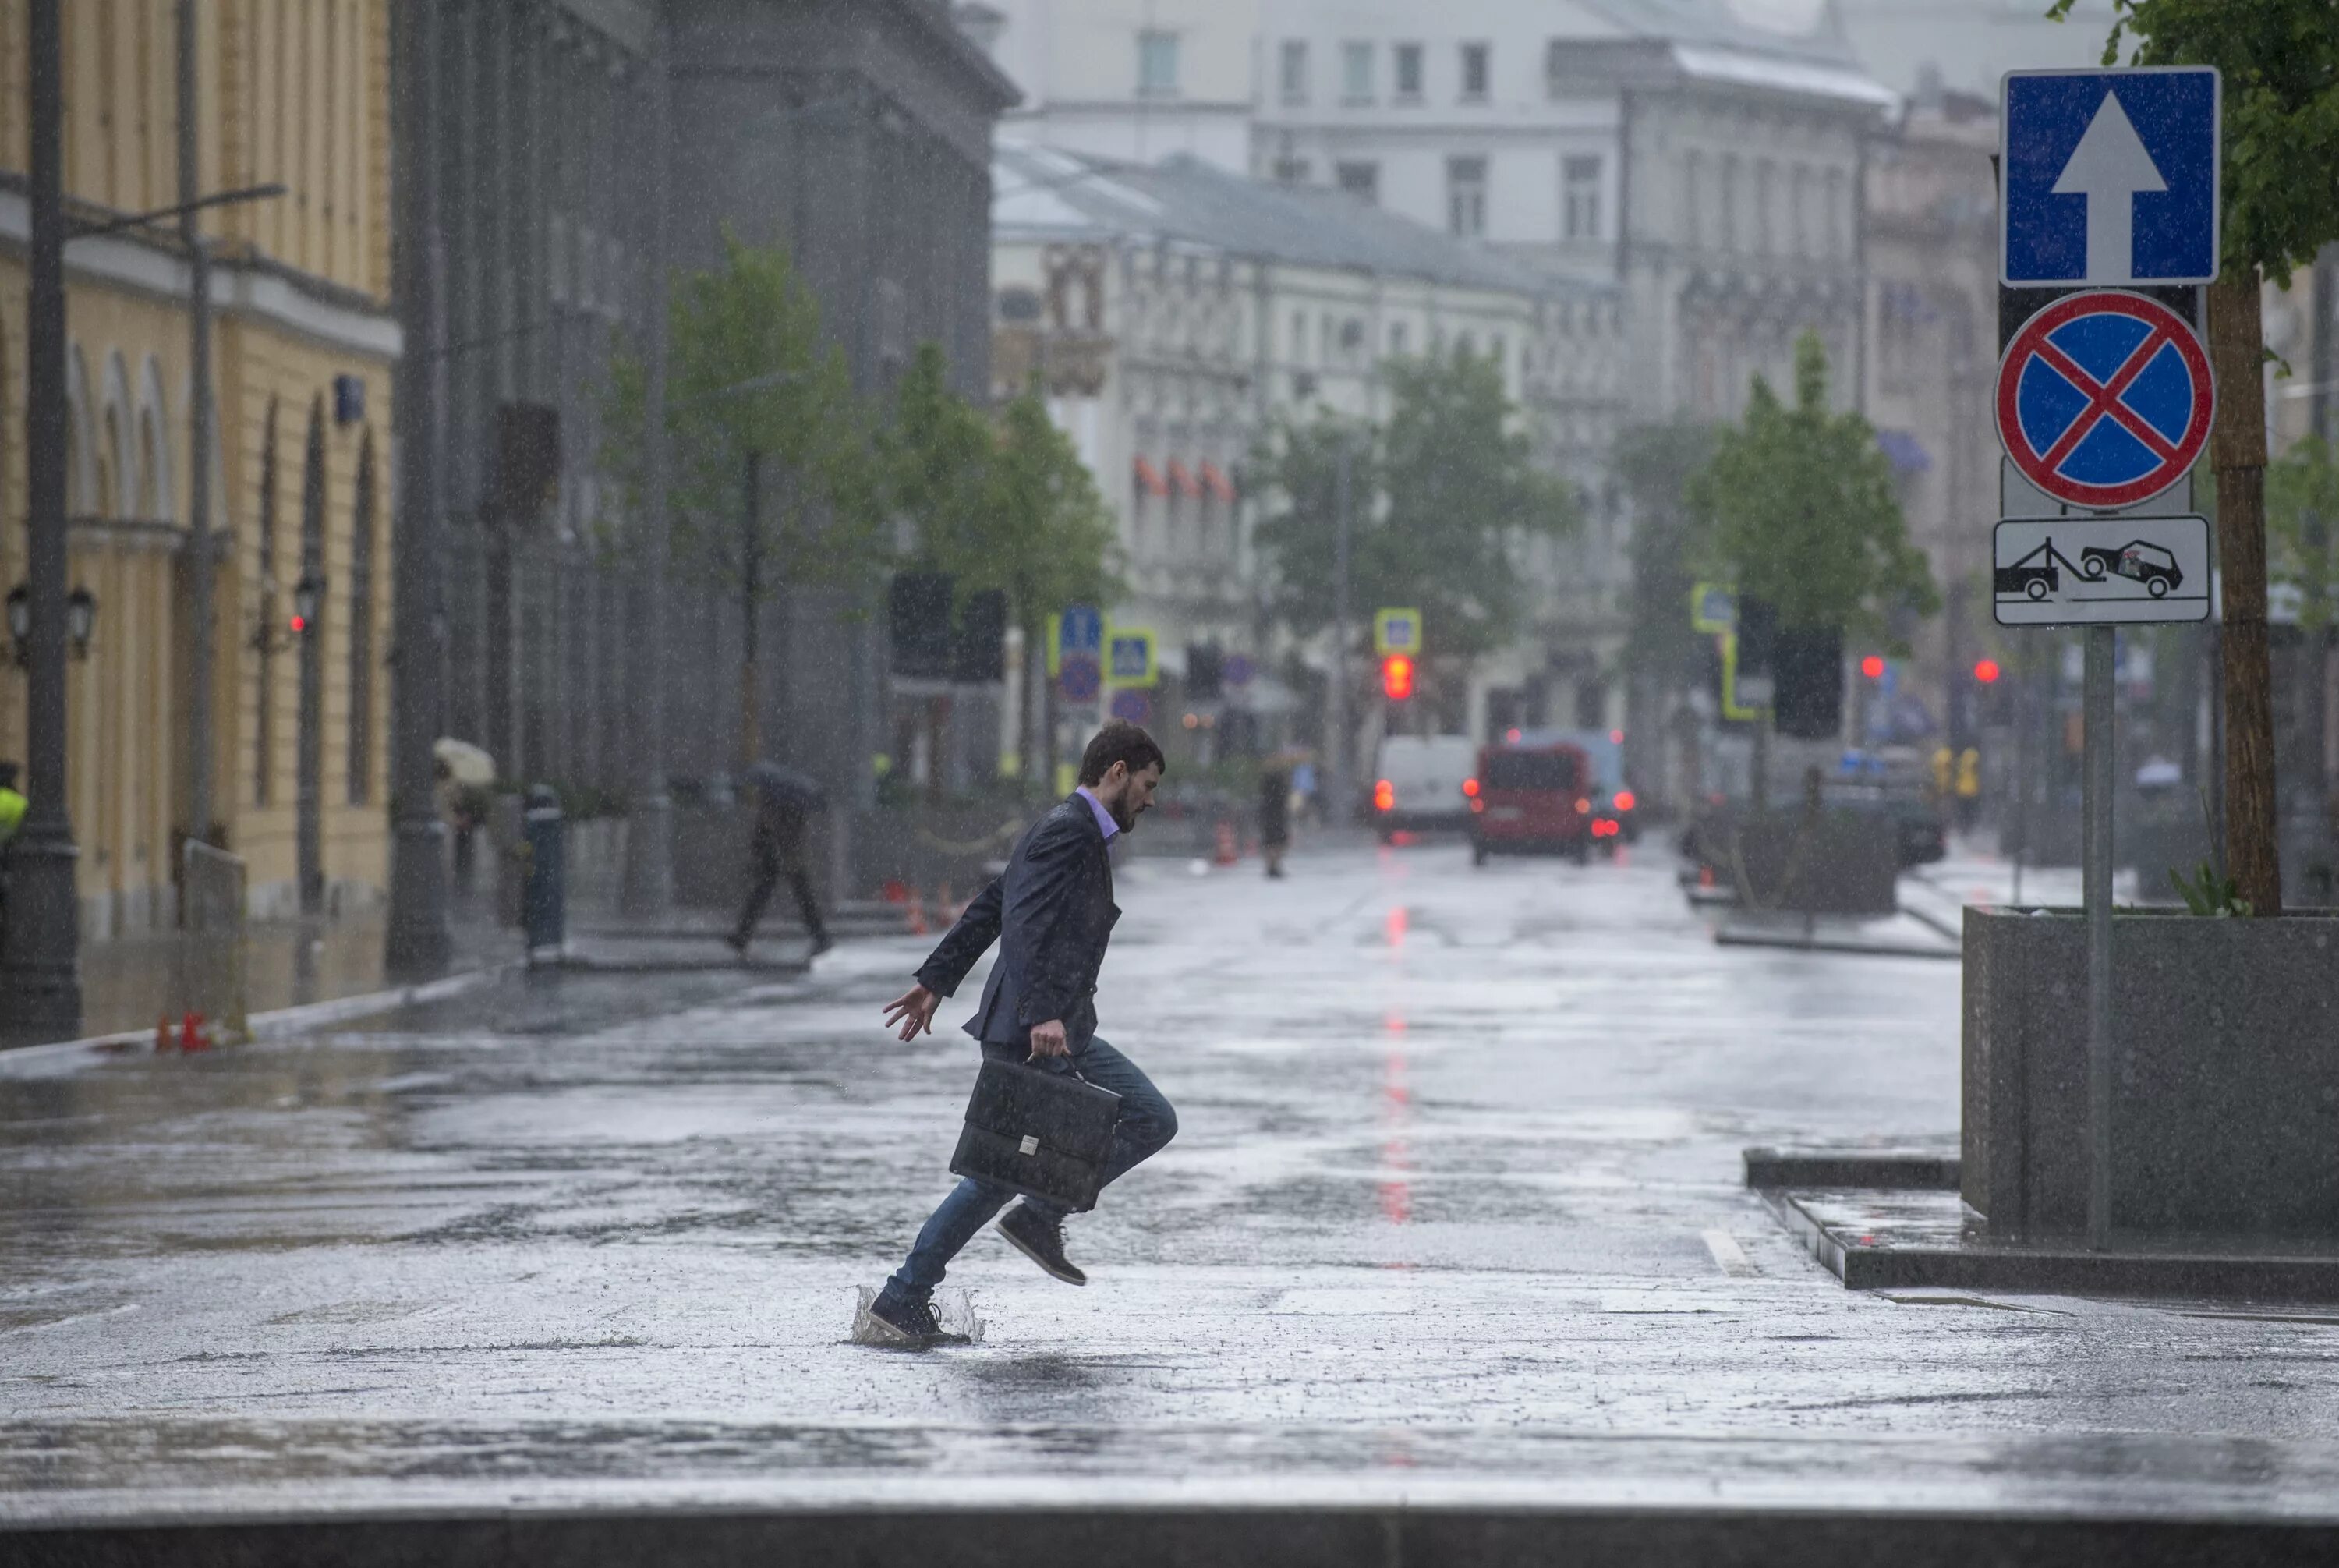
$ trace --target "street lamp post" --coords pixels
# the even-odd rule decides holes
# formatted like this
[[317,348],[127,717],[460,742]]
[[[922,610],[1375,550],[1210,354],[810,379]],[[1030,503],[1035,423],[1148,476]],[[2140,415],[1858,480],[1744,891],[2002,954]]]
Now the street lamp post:
[[197,102],[196,0],[176,0],[177,194],[182,206],[181,232],[190,261],[190,477],[188,722],[189,840],[209,843],[212,836],[214,754],[212,687],[214,627],[213,576],[210,523],[212,428],[210,253],[195,207],[200,182]]
[[71,1038],[81,1031],[84,1003],[78,970],[77,850],[67,810],[66,611],[66,325],[63,263],[66,228],[62,189],[62,0],[30,0],[26,27],[29,122],[26,342],[27,560],[26,603],[28,810],[10,850],[8,912],[0,928],[0,1035],[20,1040]]
[[668,557],[666,401],[668,294],[663,245],[666,223],[667,104],[665,39],[653,35],[647,77],[650,151],[646,191],[651,251],[646,320],[647,350],[643,498],[640,518],[640,627],[631,655],[637,686],[637,782],[629,811],[621,901],[627,914],[655,919],[670,910],[673,893],[673,813],[666,766],[666,582]]

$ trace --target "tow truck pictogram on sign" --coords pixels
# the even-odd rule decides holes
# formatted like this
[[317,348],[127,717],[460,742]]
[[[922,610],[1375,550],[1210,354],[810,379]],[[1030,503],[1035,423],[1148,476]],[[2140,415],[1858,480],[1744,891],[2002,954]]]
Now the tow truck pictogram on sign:
[[2019,626],[2204,621],[2209,613],[2208,533],[2206,519],[2190,517],[2012,519],[1999,522],[1994,536],[1993,608],[1999,625]]
[[2014,335],[2001,361],[1997,388],[1997,425],[2007,454],[2025,478],[2048,496],[2065,504],[2102,510],[2132,507],[2168,489],[2186,476],[2207,442],[2214,416],[2214,386],[2207,357],[2191,323],[2154,300],[2125,291],[2097,291],[2067,296],[2039,311]]

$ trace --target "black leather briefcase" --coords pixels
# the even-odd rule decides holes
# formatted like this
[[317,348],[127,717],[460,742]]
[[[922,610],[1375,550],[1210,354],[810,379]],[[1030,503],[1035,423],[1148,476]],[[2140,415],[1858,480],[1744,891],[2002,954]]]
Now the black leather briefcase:
[[949,1168],[952,1173],[995,1183],[1077,1212],[1094,1208],[1121,1098],[1072,1074],[986,1059],[968,1105],[963,1129]]

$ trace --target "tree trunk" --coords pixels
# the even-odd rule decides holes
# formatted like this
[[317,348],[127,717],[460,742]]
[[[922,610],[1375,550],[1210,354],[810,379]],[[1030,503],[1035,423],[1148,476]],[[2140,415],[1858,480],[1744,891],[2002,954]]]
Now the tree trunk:
[[2212,447],[2218,497],[2217,543],[2222,585],[2226,862],[2237,895],[2260,914],[2276,914],[2281,908],[2271,676],[2268,640],[2264,482],[2266,459],[2260,287],[2255,269],[2229,274],[2208,290],[2210,348],[2219,396]]
[[1044,619],[1026,618],[1022,624],[1023,646],[1022,680],[1017,715],[1017,754],[1020,760],[1024,794],[1044,797],[1052,781],[1047,777],[1048,759],[1044,741],[1048,733],[1047,710],[1049,683]]

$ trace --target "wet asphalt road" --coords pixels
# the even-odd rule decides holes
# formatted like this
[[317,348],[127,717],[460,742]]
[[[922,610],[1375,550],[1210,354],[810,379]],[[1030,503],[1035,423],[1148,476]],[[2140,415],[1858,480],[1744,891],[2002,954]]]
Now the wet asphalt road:
[[1955,1129],[1959,971],[1953,963],[1715,947],[1653,854],[1617,866],[1514,861],[1474,872],[1457,846],[1303,856],[1288,882],[1141,861],[1123,870],[1101,1031],[1148,1069],[1181,1113],[1180,1139],[1071,1228],[1091,1288],[1057,1286],[987,1233],[952,1273],[989,1325],[980,1346],[911,1356],[847,1343],[854,1286],[879,1281],[937,1198],[974,1054],[954,1031],[903,1047],[877,1027],[924,942],[854,943],[800,981],[580,975],[468,996],[382,1026],[200,1056],[0,1064],[0,1516],[32,1519],[224,1511],[681,1503],[1468,1500],[2325,1514],[2339,1512],[2339,1311],[2047,1298],[1849,1295],[1795,1247],[1739,1181],[1743,1145]]

